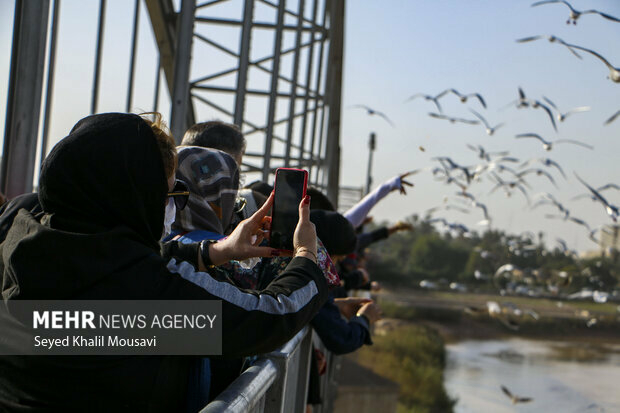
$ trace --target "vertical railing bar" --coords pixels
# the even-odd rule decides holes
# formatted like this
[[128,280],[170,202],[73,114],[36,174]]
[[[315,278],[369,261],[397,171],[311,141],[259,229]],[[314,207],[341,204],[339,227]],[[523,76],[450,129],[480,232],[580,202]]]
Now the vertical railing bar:
[[155,84],[153,102],[153,112],[157,112],[158,110],[158,105],[160,88],[161,66],[161,57],[158,52],[157,70],[155,80]]
[[[317,74],[315,87],[317,91],[317,96],[320,96],[321,87],[323,62],[325,50],[325,42],[328,36],[324,35],[321,40],[319,48],[319,59],[317,67]],[[319,139],[317,151],[317,159],[316,157],[317,164],[314,184],[318,184],[318,178],[320,166],[318,164],[322,157],[321,152],[323,137],[323,130],[325,107],[325,95],[323,98],[323,105],[321,111],[321,119],[319,133]],[[314,154],[314,150],[316,141],[318,111],[315,111],[313,118],[312,136],[311,143],[311,150]],[[325,27],[327,15],[327,1],[323,2],[324,7],[322,23]],[[314,101],[316,109],[318,105],[318,98]]]
[[284,24],[284,18],[285,0],[281,0],[278,6],[277,23],[274,41],[274,54],[272,70],[271,87],[271,94],[269,103],[267,125],[267,129],[265,139],[265,143],[263,171],[263,181],[267,182],[269,177],[272,145],[271,139],[273,134],[275,113],[277,96],[278,79],[280,64],[280,58],[283,28]]
[[97,113],[97,105],[99,88],[99,84],[101,61],[101,57],[103,46],[103,42],[105,19],[105,12],[106,0],[100,0],[98,30],[96,51],[95,62],[95,70],[94,74],[92,95],[91,108],[91,114]]
[[44,111],[42,135],[40,150],[40,156],[39,165],[43,164],[47,150],[47,145],[49,133],[50,116],[52,103],[55,67],[56,48],[58,25],[60,6],[60,0],[54,0],[52,19],[51,34],[49,46],[49,56],[46,91],[46,98]]
[[[312,67],[314,60],[314,42],[316,29],[314,29],[310,32],[312,45],[308,51],[308,60],[306,66],[307,70],[305,84],[306,88],[306,92],[304,100],[304,107],[303,111],[304,113],[301,128],[301,139],[300,146],[302,149],[299,156],[298,165],[301,166],[305,157],[304,149],[306,140],[306,134],[309,108],[309,99],[308,92],[310,85],[312,74]],[[313,28],[316,24],[318,4],[318,0],[314,0],[313,5],[312,18]],[[311,147],[310,152],[313,158],[312,149]],[[312,116],[316,116],[315,110]]]
[[126,112],[130,112],[133,93],[135,66],[136,53],[138,41],[139,15],[140,11],[140,0],[135,0],[135,10],[133,26],[132,45],[130,61],[129,74],[128,87],[126,107]]
[[171,132],[179,145],[182,136],[189,125],[189,118],[192,113],[190,89],[189,84],[189,76],[195,16],[195,0],[181,0],[181,9],[177,23],[177,41],[175,50],[174,65],[174,80],[171,107],[170,124]]
[[[295,34],[296,37],[295,42],[295,47],[292,78],[291,87],[291,91],[289,99],[289,112],[286,136],[287,141],[285,149],[285,158],[284,162],[286,167],[290,167],[290,155],[293,136],[293,129],[295,121],[295,117],[294,117],[297,98],[298,76],[299,68],[300,50],[303,20],[302,20],[305,4],[305,0],[299,0],[299,15],[297,27]],[[303,151],[300,151],[300,156],[303,156]],[[307,97],[308,93],[303,94]]]
[[245,0],[243,25],[240,43],[239,58],[239,65],[237,73],[237,91],[235,99],[235,105],[233,123],[241,127],[243,123],[245,104],[247,84],[249,64],[251,35],[254,6],[254,0]]

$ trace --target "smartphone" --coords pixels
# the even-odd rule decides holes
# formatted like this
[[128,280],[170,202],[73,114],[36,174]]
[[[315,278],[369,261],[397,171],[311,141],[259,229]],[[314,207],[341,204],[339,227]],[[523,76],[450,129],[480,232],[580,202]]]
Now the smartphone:
[[293,237],[296,226],[299,219],[299,205],[301,201],[306,195],[308,172],[302,169],[282,168],[277,168],[275,176],[275,196],[272,211],[272,217],[270,235],[270,247],[279,249],[293,251]]

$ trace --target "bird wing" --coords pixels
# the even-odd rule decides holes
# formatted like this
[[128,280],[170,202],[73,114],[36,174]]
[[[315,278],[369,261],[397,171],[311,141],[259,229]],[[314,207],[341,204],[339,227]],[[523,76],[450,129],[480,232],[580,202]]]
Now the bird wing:
[[588,106],[583,106],[581,107],[577,107],[570,110],[566,113],[564,115],[565,117],[573,113],[584,112],[589,111],[591,108]]
[[620,110],[619,110],[614,114],[611,117],[605,121],[605,125],[612,123],[619,115],[620,117]]
[[620,19],[602,12],[595,10],[591,9],[593,10],[587,10],[582,12],[582,14],[597,14],[609,20],[617,22],[620,22]]
[[547,166],[553,166],[557,168],[565,179],[566,179],[566,176],[562,169],[558,163],[549,158],[547,158],[542,160],[543,164],[544,164]]
[[544,96],[543,95],[543,100],[545,100],[548,104],[554,108],[554,109],[559,111],[559,110],[555,104],[551,100]]
[[393,122],[383,113],[381,112],[375,111],[375,114],[385,119],[390,125],[394,127],[395,126]]
[[501,389],[505,395],[506,395],[510,398],[512,399],[513,395],[512,394],[506,387],[502,385],[501,388]]
[[429,96],[422,93],[418,93],[409,97],[405,102],[411,101],[412,100],[418,97],[427,97]]
[[484,117],[474,110],[472,109],[470,109],[470,113],[471,112],[484,124],[486,128],[490,128],[490,126]]
[[560,143],[570,143],[578,145],[592,150],[594,147],[592,146],[576,140],[566,139],[561,139],[554,141],[555,144]]
[[482,106],[486,109],[487,107],[486,103],[482,96],[478,93],[474,93],[467,95],[467,97],[472,96],[477,98],[480,102]]
[[538,105],[540,107],[547,113],[549,117],[553,127],[556,132],[557,132],[557,128],[553,114],[550,108],[547,106],[538,101],[535,101]]
[[449,119],[446,115],[434,113],[433,112],[429,112],[428,115],[435,118],[442,119]]
[[365,105],[359,104],[355,104],[357,105],[352,105],[348,107],[351,108],[362,108],[368,111],[372,111],[373,110],[369,107]]
[[604,62],[606,66],[610,69],[615,69],[605,58],[596,52],[592,50],[579,46],[566,43],[569,47],[584,51],[589,53],[600,59],[600,60]]
[[538,169],[537,172],[537,174],[541,174],[547,177],[553,185],[557,187],[557,185],[554,179],[551,174],[541,169]]
[[519,403],[525,403],[529,402],[533,400],[533,398],[527,397],[518,397],[517,399],[516,397],[516,402]]
[[459,122],[474,125],[479,124],[480,122],[476,120],[472,120],[460,118],[454,118],[454,120]]
[[609,204],[607,200],[597,191],[588,184],[582,179],[574,172],[575,175],[580,182],[590,190],[590,191],[596,198],[607,206],[609,206]]
[[609,183],[596,189],[600,192],[604,190],[611,189],[613,189],[620,190],[620,186],[617,186],[619,185],[612,183]]
[[516,42],[521,43],[533,41],[543,38],[545,36],[538,35],[536,36],[531,36],[523,38],[517,39]]
[[517,138],[535,138],[541,141],[542,143],[546,144],[550,143],[545,140],[539,135],[534,133],[526,133],[522,134],[519,134],[514,137]]
[[558,3],[562,3],[566,5],[572,11],[576,13],[577,11],[567,2],[563,0],[547,0],[543,1],[540,1],[532,4],[531,7],[534,7],[545,4]]

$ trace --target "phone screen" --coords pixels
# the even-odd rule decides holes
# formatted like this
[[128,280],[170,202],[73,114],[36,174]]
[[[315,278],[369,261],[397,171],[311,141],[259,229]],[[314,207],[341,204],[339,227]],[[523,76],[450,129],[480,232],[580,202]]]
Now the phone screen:
[[307,182],[307,172],[304,170],[280,168],[276,170],[275,189],[275,195],[272,216],[270,240],[270,246],[275,248],[293,251],[293,236],[299,217],[298,207],[302,199],[305,195]]

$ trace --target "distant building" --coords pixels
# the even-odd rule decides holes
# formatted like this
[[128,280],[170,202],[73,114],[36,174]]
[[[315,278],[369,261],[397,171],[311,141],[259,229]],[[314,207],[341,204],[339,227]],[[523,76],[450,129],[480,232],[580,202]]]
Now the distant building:
[[620,250],[620,225],[608,225],[604,226],[600,232],[600,239],[599,244],[602,250],[609,251],[613,249]]

